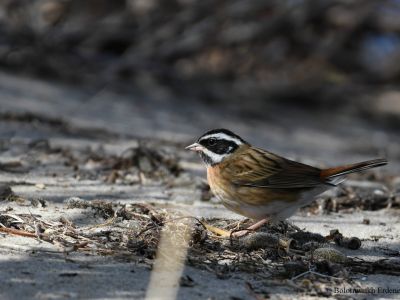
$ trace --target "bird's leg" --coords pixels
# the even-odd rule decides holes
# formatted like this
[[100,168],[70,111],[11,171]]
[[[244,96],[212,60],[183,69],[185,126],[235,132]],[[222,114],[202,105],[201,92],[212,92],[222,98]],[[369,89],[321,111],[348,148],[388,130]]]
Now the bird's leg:
[[232,232],[231,236],[236,237],[241,237],[245,235],[251,231],[255,231],[257,230],[269,221],[268,218],[265,218],[261,220],[250,226],[246,229],[234,232]]

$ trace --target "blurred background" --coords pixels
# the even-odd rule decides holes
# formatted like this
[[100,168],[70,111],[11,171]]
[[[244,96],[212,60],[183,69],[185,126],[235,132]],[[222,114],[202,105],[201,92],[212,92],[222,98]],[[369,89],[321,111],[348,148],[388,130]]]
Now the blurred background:
[[[254,144],[295,157],[309,157],[321,162],[345,162],[356,159],[386,156],[397,162],[400,157],[400,1],[359,1],[347,0],[303,1],[299,0],[267,1],[229,0],[225,1],[165,0],[35,0],[1,0],[0,5],[0,111],[3,119],[15,117],[15,113],[28,113],[38,120],[62,120],[81,127],[100,128],[134,137],[159,138],[187,143],[212,127],[225,127],[233,130]],[[24,130],[7,128],[2,136],[24,135]],[[26,136],[36,135],[31,131],[25,131]],[[48,131],[37,135],[50,135]]]

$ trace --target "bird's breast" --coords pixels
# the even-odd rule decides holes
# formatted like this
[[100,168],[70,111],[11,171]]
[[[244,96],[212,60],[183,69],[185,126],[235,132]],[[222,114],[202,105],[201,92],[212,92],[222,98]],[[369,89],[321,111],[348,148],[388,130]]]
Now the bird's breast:
[[222,201],[224,201],[224,199],[233,197],[234,190],[233,189],[230,182],[222,176],[221,175],[220,168],[217,166],[213,166],[215,167],[211,167],[207,168],[207,179],[210,186],[210,188],[214,195]]

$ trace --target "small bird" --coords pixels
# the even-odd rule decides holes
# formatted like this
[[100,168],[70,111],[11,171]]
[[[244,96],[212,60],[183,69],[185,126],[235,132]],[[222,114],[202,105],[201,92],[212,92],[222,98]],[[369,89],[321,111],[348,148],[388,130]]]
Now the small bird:
[[241,215],[254,220],[258,222],[242,231],[232,234],[237,237],[241,236],[252,230],[256,230],[269,221],[275,222],[287,219],[295,213],[297,209],[306,205],[313,201],[314,197],[344,181],[346,175],[385,165],[387,164],[387,159],[376,159],[368,161],[325,169],[321,169],[281,157],[268,151],[254,147],[237,135],[227,129],[214,129],[203,134],[197,141],[185,148],[199,153],[207,168],[207,178],[212,192],[223,204],[227,208]]

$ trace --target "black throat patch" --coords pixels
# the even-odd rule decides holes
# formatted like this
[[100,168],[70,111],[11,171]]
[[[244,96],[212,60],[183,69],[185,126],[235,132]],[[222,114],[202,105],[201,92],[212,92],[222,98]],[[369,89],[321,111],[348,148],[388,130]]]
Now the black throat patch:
[[217,163],[213,162],[212,158],[207,155],[203,152],[200,152],[200,156],[203,161],[206,165],[210,165],[212,166],[216,164]]

